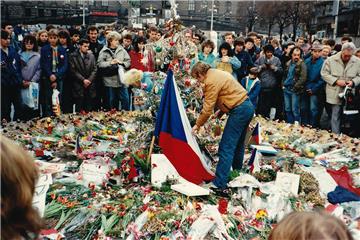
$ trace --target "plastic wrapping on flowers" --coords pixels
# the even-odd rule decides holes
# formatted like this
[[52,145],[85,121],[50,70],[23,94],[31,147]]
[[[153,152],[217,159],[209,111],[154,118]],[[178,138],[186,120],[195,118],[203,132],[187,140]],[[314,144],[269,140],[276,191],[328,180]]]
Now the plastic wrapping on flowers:
[[[310,173],[304,171],[302,163],[338,169],[345,164],[350,170],[359,168],[359,140],[343,136],[335,136],[328,132],[272,121],[259,117],[254,118],[251,127],[259,122],[262,126],[261,138],[280,151],[276,156],[262,156],[260,160],[260,171],[251,174],[261,183],[261,187],[245,184],[241,187],[231,188],[229,195],[225,198],[213,194],[201,197],[187,197],[170,189],[170,181],[163,184],[161,188],[156,188],[150,185],[150,164],[147,160],[157,110],[160,100],[164,73],[154,73],[154,91],[144,94],[147,104],[144,111],[124,112],[92,112],[85,114],[64,114],[57,117],[35,119],[25,123],[10,123],[2,128],[2,134],[18,142],[33,155],[43,172],[53,174],[53,183],[47,193],[44,217],[48,229],[55,229],[66,239],[250,239],[266,239],[274,224],[291,211],[311,210],[315,207],[324,207],[328,200],[320,194],[319,181]],[[202,90],[195,80],[190,77],[187,70],[180,69],[175,76],[190,122],[194,123],[202,107]],[[215,171],[217,159],[217,150],[220,139],[219,130],[223,130],[226,121],[226,117],[219,120],[210,119],[200,131],[197,137],[199,145],[212,161],[212,167]],[[300,175],[298,196],[283,194],[275,189],[274,182],[278,171],[283,171]],[[242,172],[231,172],[231,180],[250,172],[247,162],[249,155],[247,149],[244,166]],[[64,171],[58,172],[55,167],[60,164],[65,165]],[[334,161],[334,154],[348,160]],[[350,204],[345,207],[352,213],[355,207]],[[153,153],[161,152],[159,148],[155,146]]]

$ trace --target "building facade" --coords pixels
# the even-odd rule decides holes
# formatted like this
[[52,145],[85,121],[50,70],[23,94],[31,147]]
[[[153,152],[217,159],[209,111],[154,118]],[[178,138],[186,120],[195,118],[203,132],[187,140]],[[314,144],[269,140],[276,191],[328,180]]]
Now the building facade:
[[314,19],[314,26],[316,27],[316,31],[320,37],[334,37],[335,19],[337,5],[337,2],[339,2],[338,20],[336,34],[338,38],[344,35],[348,35],[356,38],[360,37],[360,1],[350,0],[343,0],[339,1],[318,1],[316,4],[316,9]]

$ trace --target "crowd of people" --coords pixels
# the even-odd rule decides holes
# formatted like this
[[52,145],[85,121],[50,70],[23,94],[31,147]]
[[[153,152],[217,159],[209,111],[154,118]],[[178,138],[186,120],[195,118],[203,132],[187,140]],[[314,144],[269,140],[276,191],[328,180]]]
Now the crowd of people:
[[[59,99],[62,113],[116,109],[133,110],[132,93],[118,78],[118,69],[123,68],[125,72],[131,69],[137,69],[144,72],[167,71],[158,67],[152,53],[144,55],[144,44],[158,41],[166,31],[152,26],[144,30],[118,30],[108,26],[101,30],[94,26],[90,26],[85,30],[75,27],[67,28],[57,28],[51,25],[36,32],[31,32],[20,38],[15,34],[13,24],[2,22],[1,39],[1,116],[3,121],[26,120],[39,116],[46,117],[54,114],[52,102],[54,88],[59,91]],[[360,50],[356,48],[350,37],[343,37],[338,45],[333,39],[315,39],[310,42],[302,37],[297,38],[296,42],[288,41],[285,45],[275,38],[264,38],[259,34],[252,32],[243,37],[237,37],[232,33],[225,33],[217,50],[214,42],[205,38],[201,31],[185,30],[185,39],[197,47],[198,52],[191,61],[192,66],[199,61],[209,64],[213,68],[228,72],[245,88],[257,114],[274,119],[284,120],[290,123],[296,123],[331,129],[335,133],[341,133],[344,126],[350,126],[349,135],[359,136],[359,129],[355,123],[359,118],[355,111],[359,109],[360,61]],[[27,103],[26,98],[34,83],[38,84],[39,94],[39,107]],[[319,123],[322,115],[327,116],[328,125]],[[344,110],[350,110],[351,115],[343,114]],[[11,104],[15,109],[12,117]]]

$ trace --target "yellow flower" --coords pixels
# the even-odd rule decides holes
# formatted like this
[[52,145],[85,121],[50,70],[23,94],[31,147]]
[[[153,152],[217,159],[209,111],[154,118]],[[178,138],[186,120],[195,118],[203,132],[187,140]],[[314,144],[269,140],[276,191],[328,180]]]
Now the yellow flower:
[[263,209],[261,209],[257,211],[255,218],[259,220],[260,219],[262,219],[268,216],[267,211]]
[[154,213],[149,211],[148,214],[148,219],[150,219],[154,217],[156,215]]

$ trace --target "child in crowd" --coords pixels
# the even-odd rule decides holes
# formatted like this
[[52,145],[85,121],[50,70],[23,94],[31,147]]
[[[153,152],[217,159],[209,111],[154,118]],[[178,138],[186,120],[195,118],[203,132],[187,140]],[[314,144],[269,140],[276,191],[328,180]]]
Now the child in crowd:
[[257,76],[258,74],[258,69],[255,67],[254,67],[250,69],[249,74],[249,75],[241,80],[241,85],[247,90],[250,100],[254,107],[255,109],[256,107],[258,102],[258,98],[260,93],[261,85],[260,86],[260,81]]

